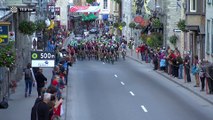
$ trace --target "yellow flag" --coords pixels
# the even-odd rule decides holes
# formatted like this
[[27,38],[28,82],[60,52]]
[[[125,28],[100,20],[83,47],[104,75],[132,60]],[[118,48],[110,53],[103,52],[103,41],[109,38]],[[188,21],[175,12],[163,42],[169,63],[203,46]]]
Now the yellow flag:
[[121,31],[123,27],[121,26],[119,26],[119,28]]

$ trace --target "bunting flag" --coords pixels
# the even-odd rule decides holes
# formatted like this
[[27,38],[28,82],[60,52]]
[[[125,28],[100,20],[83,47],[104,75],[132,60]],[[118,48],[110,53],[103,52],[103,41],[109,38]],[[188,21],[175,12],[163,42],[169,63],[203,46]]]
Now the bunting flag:
[[100,10],[100,6],[73,6],[70,8],[70,12],[78,12],[82,13],[91,12],[93,13],[101,11]]

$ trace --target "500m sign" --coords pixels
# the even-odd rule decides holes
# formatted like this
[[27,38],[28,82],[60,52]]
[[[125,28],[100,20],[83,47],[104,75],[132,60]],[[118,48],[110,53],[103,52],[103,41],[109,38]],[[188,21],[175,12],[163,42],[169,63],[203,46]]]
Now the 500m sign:
[[32,51],[31,54],[31,59],[32,67],[54,67],[55,65],[55,54],[54,52],[38,51]]

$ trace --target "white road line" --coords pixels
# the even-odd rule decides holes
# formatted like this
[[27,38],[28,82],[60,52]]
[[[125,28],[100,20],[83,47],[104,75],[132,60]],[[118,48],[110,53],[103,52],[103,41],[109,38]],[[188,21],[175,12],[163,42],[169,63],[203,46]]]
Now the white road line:
[[115,74],[114,76],[117,78],[118,76]]
[[121,81],[121,84],[124,85],[125,85],[125,83]]
[[128,92],[133,96],[135,96],[135,95],[132,91]]
[[141,109],[142,108],[144,112],[148,112],[148,110],[144,107],[146,106],[141,105]]

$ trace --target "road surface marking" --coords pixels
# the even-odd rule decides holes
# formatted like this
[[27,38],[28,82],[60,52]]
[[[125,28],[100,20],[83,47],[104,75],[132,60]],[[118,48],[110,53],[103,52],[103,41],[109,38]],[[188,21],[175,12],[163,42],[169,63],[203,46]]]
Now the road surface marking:
[[135,96],[135,95],[132,91],[128,92],[133,96]]
[[115,74],[114,76],[117,78],[118,76]]
[[141,109],[142,108],[144,112],[148,112],[148,110],[144,107],[146,106],[141,105]]
[[105,64],[104,61],[103,64]]
[[124,85],[125,85],[125,83],[121,81],[121,84]]

